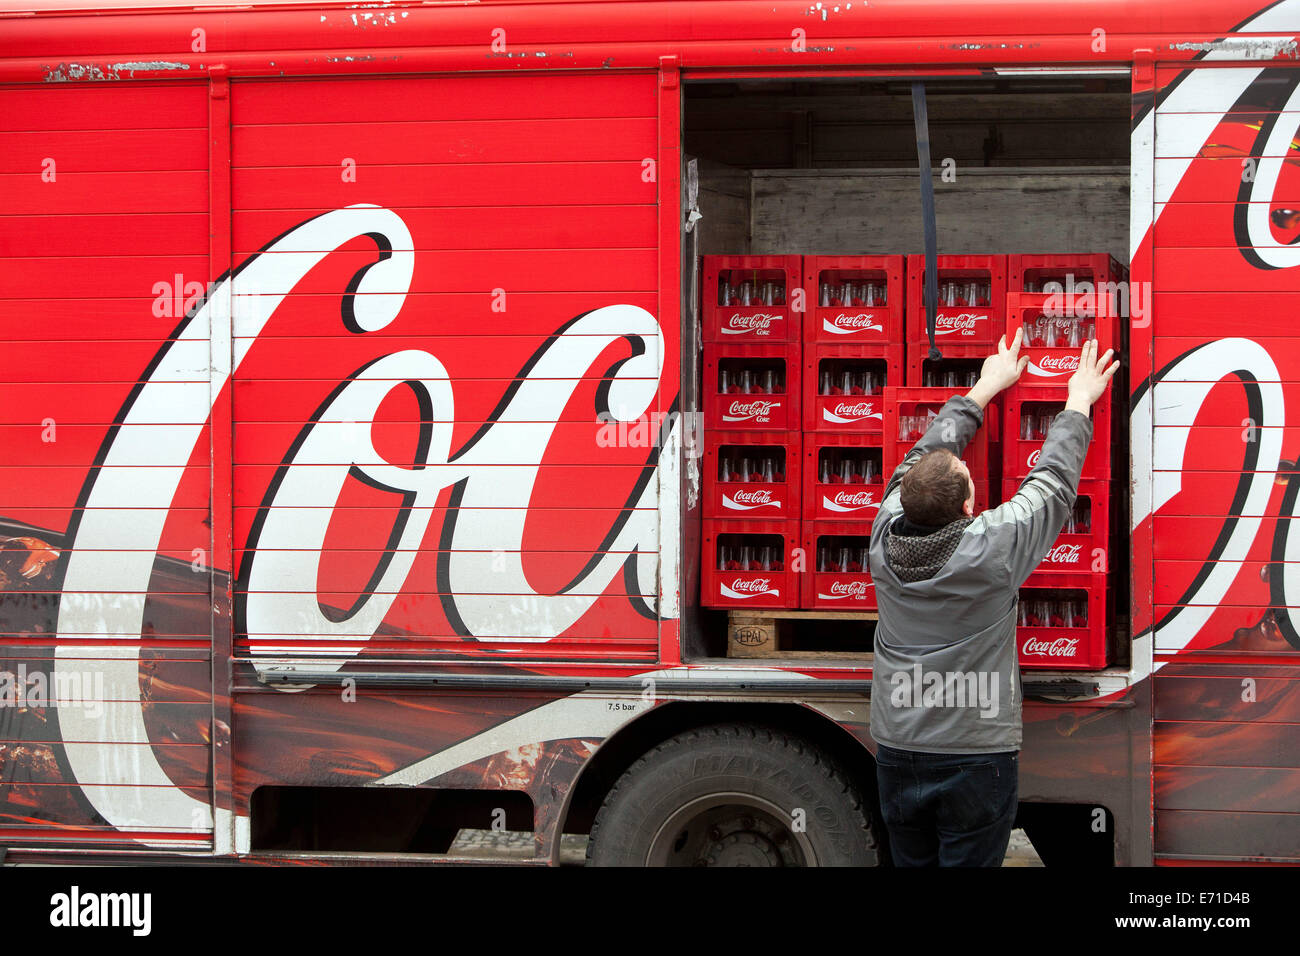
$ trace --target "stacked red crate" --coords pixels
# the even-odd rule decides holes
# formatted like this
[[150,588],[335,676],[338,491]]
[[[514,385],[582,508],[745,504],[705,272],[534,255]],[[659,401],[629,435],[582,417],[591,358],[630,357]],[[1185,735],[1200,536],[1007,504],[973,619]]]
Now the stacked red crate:
[[803,520],[858,521],[869,523],[873,520],[881,502],[885,480],[883,449],[875,445],[864,445],[860,437],[852,434],[807,433],[804,443]]
[[799,578],[793,558],[799,543],[801,500],[800,380],[802,357],[802,256],[707,256],[703,263],[703,400],[705,440],[701,603],[705,606],[787,608],[799,606]]
[[814,520],[803,522],[803,545],[810,564],[802,576],[802,593],[801,608],[852,611],[875,610],[877,606],[875,591],[869,571],[868,552],[870,537],[870,520],[831,521]]
[[[1092,409],[1094,433],[1085,461],[1076,506],[1046,557],[1021,588],[1017,639],[1022,668],[1093,669],[1106,666],[1109,616],[1113,611],[1109,588],[1112,392],[1108,391]],[[1048,292],[1008,294],[1006,317],[1008,338],[1018,329],[1025,331],[1023,349],[1031,361],[1025,378],[1005,395],[1003,431],[1003,499],[1011,497],[1035,464],[1048,429],[1068,398],[1068,379],[1077,368],[1080,349],[1087,338],[1096,338],[1101,353],[1119,342],[1119,316],[1106,297],[1096,297],[1094,287],[1068,294],[1049,285]],[[1105,256],[1023,257],[1018,258],[1016,285],[1061,281],[1073,283],[1081,273],[1090,281],[1112,282]]]
[[937,365],[929,360],[929,347],[923,291],[925,258],[911,254],[907,259],[906,328],[907,356],[906,386],[934,386],[954,388],[973,385],[983,360],[993,350],[1005,328],[1006,255],[950,255],[937,257],[938,298],[936,315],[935,342],[943,357]]
[[884,256],[804,256],[803,288],[808,307],[808,318],[804,325],[804,341],[811,343],[846,345],[901,345],[904,337],[904,257],[900,255]]
[[745,344],[800,342],[802,324],[796,294],[801,288],[802,257],[797,255],[763,255],[703,256],[702,271],[702,322],[704,342]]
[[1127,282],[1128,270],[1108,254],[1015,254],[1007,256],[1007,293],[1057,291],[1069,294],[1097,292],[1122,294],[1123,283]]
[[905,258],[896,256],[809,256],[804,259],[804,287],[810,310],[804,325],[803,386],[803,542],[808,561],[801,606],[811,609],[863,610],[877,607],[866,560],[871,523],[879,506],[883,483],[883,452],[884,390],[902,382],[904,367],[905,293]]

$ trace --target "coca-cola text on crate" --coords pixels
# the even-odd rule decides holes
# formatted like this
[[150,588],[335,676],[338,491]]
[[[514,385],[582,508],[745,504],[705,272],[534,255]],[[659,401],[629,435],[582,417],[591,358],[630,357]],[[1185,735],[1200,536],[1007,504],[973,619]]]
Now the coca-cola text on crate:
[[[1043,442],[1056,415],[1064,409],[1068,393],[1064,382],[1058,385],[1016,385],[1002,394],[1003,422],[1001,431],[1002,471],[1004,479],[1022,479],[1037,463]],[[1093,434],[1083,465],[1082,478],[1109,480],[1113,448],[1110,439],[1112,393],[1109,389],[1092,408]]]
[[835,346],[814,343],[805,345],[803,359],[803,418],[805,431],[879,435],[883,421],[883,394],[886,387],[901,380],[903,350],[901,346]]
[[803,521],[802,538],[808,564],[807,570],[802,576],[800,606],[806,609],[857,611],[873,611],[877,608],[875,588],[870,576],[869,559],[870,527],[852,522]]
[[761,345],[705,344],[703,350],[703,388],[704,424],[706,429],[783,431],[797,430],[799,421],[800,344],[794,343]]
[[1107,665],[1108,588],[1106,574],[1063,574],[1034,572],[1020,589],[1018,598],[1016,638],[1020,663],[1023,668],[1060,669],[1097,669]]
[[[1002,334],[1006,287],[1006,255],[946,255],[937,257],[938,296],[935,329],[936,345],[945,352],[950,346],[995,345]],[[907,258],[906,335],[909,348],[929,347],[923,291],[925,256],[910,254]]]
[[802,257],[798,255],[729,255],[703,257],[702,316],[703,341],[718,343],[775,343],[798,342],[801,337],[801,314],[794,311],[795,302],[794,291],[802,289]]
[[713,518],[799,519],[801,512],[801,436],[799,432],[712,432],[705,433],[703,476],[703,516]]
[[823,519],[869,524],[877,514],[884,492],[883,450],[877,442],[868,443],[864,436],[806,432],[804,437],[803,494],[803,517],[808,520]]
[[880,256],[805,256],[803,260],[804,299],[808,304],[803,330],[805,342],[842,345],[851,344],[895,345],[903,342],[905,286],[904,256],[899,255]]
[[[1106,573],[1110,568],[1109,533],[1111,483],[1099,480],[1085,480],[1080,482],[1075,503],[1060,533],[1037,570],[1045,572],[1094,573]],[[1008,500],[1019,490],[1021,479],[1005,479],[1002,484],[1002,501]]]
[[795,551],[799,545],[799,521],[724,520],[705,519],[703,523],[701,573],[701,606],[724,608],[755,607],[780,608],[796,608],[799,600],[799,574],[795,569]]

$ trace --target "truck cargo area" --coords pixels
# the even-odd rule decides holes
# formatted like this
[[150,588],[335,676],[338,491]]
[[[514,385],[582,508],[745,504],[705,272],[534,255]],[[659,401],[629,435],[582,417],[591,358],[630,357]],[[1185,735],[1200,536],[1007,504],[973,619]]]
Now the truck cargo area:
[[[697,218],[684,233],[682,360],[683,410],[702,411],[704,370],[701,346],[702,257],[718,255],[846,256],[923,254],[923,225],[911,77],[695,79],[683,83],[683,184],[695,176]],[[926,78],[939,256],[1003,254],[1108,254],[1126,267],[1129,260],[1130,120],[1132,100],[1127,72],[1087,75],[989,71],[967,77]],[[694,662],[728,659],[728,610],[701,606],[702,541],[708,532],[700,504],[702,457],[683,465],[682,656]],[[788,657],[868,667],[874,623],[868,615],[805,612],[776,614]],[[1128,549],[1115,546],[1108,571],[1111,606],[1106,667],[1114,674],[1130,665]],[[1113,528],[1127,528],[1129,483],[1127,381],[1123,366],[1114,381],[1114,457],[1107,501]],[[1127,354],[1127,323],[1120,320],[1119,356]]]

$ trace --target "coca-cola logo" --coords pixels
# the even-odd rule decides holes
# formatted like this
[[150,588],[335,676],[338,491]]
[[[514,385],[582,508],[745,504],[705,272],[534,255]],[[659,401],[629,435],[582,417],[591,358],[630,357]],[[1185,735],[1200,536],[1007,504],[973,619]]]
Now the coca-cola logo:
[[773,507],[779,510],[782,505],[781,500],[774,498],[771,489],[760,489],[756,490],[742,490],[723,495],[723,506],[733,510],[750,510],[763,507]]
[[953,315],[940,315],[936,317],[935,328],[936,335],[949,335],[955,333],[963,337],[975,335],[977,324],[982,322],[988,317],[978,313],[960,313]]
[[867,331],[875,331],[884,332],[883,325],[876,321],[874,313],[865,313],[847,314],[841,312],[830,318],[823,318],[823,327],[826,331],[838,334],[849,335]]
[[755,400],[747,402],[733,401],[723,416],[723,421],[737,422],[750,420],[767,421],[775,409],[780,407],[780,402]]
[[1021,651],[1024,656],[1056,658],[1068,658],[1076,656],[1080,638],[1059,637],[1049,640],[1042,640],[1028,637],[1022,645]]
[[881,412],[877,411],[874,402],[865,401],[852,403],[846,402],[840,402],[830,405],[823,406],[823,420],[838,424],[850,424],[869,419],[878,419],[882,417]]
[[823,494],[823,503],[829,510],[842,511],[860,510],[864,508],[879,508],[879,503],[875,498],[875,493],[870,491],[858,491],[854,492],[840,491],[828,498]]
[[752,332],[759,336],[769,333],[773,322],[782,318],[779,314],[758,313],[751,315],[743,315],[739,313],[735,313],[728,318],[721,330],[724,334],[746,334]]
[[1041,453],[1041,449],[1034,449],[1027,458],[1028,467],[1033,468],[1037,463]]
[[771,579],[765,578],[744,579],[738,578],[733,580],[729,584],[724,584],[724,591],[728,588],[738,594],[758,594],[773,593]]
[[846,417],[866,417],[872,414],[874,404],[870,402],[860,402],[853,404],[848,404],[842,403],[835,406],[834,411],[835,414]]
[[1054,356],[1041,356],[1035,361],[1031,360],[1029,367],[1030,372],[1037,375],[1052,377],[1074,372],[1078,369],[1079,359],[1078,355]]
[[1082,546],[1078,544],[1060,544],[1053,547],[1048,553],[1045,559],[1046,563],[1059,564],[1079,564],[1082,554]]
[[833,581],[830,587],[830,596],[837,598],[852,597],[865,597],[872,587],[871,582],[858,580],[859,581]]
[[[244,547],[235,612],[262,671],[295,640],[329,641],[336,652],[312,667],[336,671],[362,650],[400,596],[443,496],[454,486],[458,506],[441,518],[440,601],[453,632],[479,642],[545,642],[573,627],[628,567],[634,575],[653,574],[653,563],[627,562],[627,554],[653,555],[658,548],[657,481],[647,481],[612,522],[605,542],[578,576],[560,592],[538,591],[525,575],[522,549],[533,491],[556,431],[510,428],[512,422],[559,422],[579,383],[610,346],[631,338],[636,353],[612,370],[598,413],[633,422],[655,407],[665,347],[656,318],[639,307],[620,304],[588,310],[545,339],[484,426],[459,448],[451,446],[457,411],[452,379],[440,358],[418,347],[384,353],[341,380],[284,452]],[[277,238],[222,278],[160,349],[141,384],[132,391],[82,494],[78,516],[70,528],[62,587],[93,599],[59,604],[59,666],[85,667],[79,635],[96,634],[116,644],[107,693],[118,705],[121,721],[79,721],[73,708],[60,721],[65,739],[83,741],[86,758],[68,748],[71,769],[110,823],[125,824],[131,813],[98,788],[101,761],[136,767],[140,779],[160,782],[151,792],[150,821],[162,830],[183,830],[210,815],[212,807],[177,788],[134,728],[144,728],[132,643],[144,632],[146,602],[120,598],[149,593],[154,563],[178,490],[213,408],[285,299],[332,251],[366,237],[384,254],[359,270],[340,299],[342,327],[358,338],[387,328],[402,313],[416,268],[416,245],[403,219],[390,209],[363,203],[315,216]],[[327,540],[345,482],[356,481],[402,496],[389,545],[361,596],[345,616],[322,606],[316,589]],[[395,389],[410,394],[421,410],[421,439],[415,460],[394,465],[372,442],[377,410]],[[221,358],[213,349],[211,330],[235,329],[237,337]],[[632,593],[655,594],[653,580],[639,580]],[[498,596],[504,592],[527,602],[529,614]],[[106,550],[133,557],[104,562]]]

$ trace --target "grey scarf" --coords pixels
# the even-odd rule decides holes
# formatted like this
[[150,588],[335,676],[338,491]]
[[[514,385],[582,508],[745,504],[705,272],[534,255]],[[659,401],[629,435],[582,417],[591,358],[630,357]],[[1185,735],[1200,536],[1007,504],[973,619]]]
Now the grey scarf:
[[886,535],[886,561],[902,582],[911,583],[928,579],[936,575],[946,563],[958,546],[964,530],[974,519],[970,517],[964,517],[953,521],[925,535],[908,535],[896,533],[892,528]]

